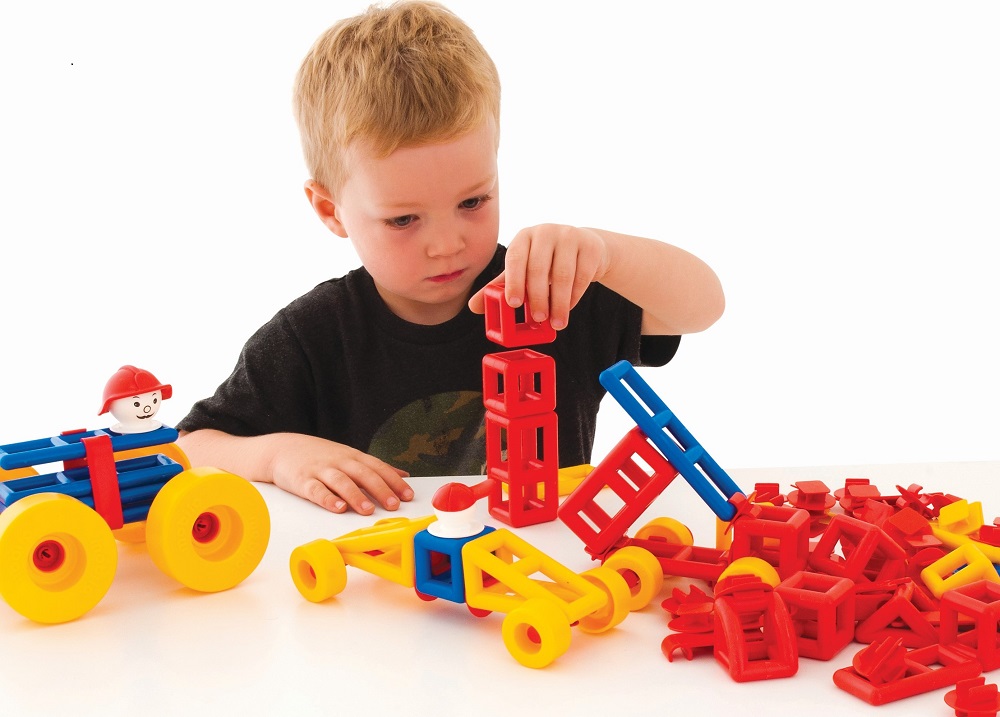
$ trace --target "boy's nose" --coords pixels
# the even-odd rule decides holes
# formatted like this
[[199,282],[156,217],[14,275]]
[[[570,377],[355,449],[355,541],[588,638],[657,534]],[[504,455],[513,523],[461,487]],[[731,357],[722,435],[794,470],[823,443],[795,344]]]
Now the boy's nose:
[[429,255],[433,257],[440,256],[448,256],[458,253],[465,246],[465,242],[460,232],[443,230],[435,233],[428,246],[427,250]]

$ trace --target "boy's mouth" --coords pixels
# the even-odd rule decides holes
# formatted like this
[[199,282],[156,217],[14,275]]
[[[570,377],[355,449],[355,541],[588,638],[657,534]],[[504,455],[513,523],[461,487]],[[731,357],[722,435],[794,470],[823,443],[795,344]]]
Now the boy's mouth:
[[429,277],[429,281],[436,283],[446,283],[454,280],[461,276],[464,272],[464,270],[459,270],[454,272]]

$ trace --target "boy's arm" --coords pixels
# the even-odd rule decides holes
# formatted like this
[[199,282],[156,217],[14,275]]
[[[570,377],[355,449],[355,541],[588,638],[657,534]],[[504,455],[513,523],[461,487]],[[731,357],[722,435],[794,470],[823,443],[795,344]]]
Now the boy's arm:
[[376,458],[348,446],[308,435],[292,433],[277,433],[248,437],[234,436],[217,430],[202,429],[181,434],[177,442],[193,465],[211,465],[254,481],[270,483],[309,500],[333,512],[343,512],[349,507],[360,514],[369,515],[375,510],[369,496],[387,510],[398,509],[400,500],[410,501],[414,492],[403,479],[406,474]]
[[[712,325],[723,313],[725,302],[720,282],[713,270],[699,258],[677,247],[659,241],[597,229],[545,224],[519,231],[507,249],[504,272],[491,283],[506,283],[505,292],[509,305],[517,307],[526,301],[536,321],[549,319],[554,328],[561,329],[568,325],[569,313],[592,282],[596,281],[643,308],[642,333],[646,335],[675,335],[701,331]],[[468,302],[472,311],[482,312],[482,292],[478,292]]]

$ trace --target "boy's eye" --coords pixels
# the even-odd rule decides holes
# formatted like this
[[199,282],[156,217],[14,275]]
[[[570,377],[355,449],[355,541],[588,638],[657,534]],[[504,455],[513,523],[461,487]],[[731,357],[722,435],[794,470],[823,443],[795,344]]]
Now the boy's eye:
[[488,195],[483,195],[481,196],[475,197],[463,200],[459,205],[460,209],[472,210],[477,209],[492,198]]
[[404,228],[408,226],[416,219],[415,215],[402,215],[404,216],[395,217],[385,220],[386,224],[392,227],[399,228]]

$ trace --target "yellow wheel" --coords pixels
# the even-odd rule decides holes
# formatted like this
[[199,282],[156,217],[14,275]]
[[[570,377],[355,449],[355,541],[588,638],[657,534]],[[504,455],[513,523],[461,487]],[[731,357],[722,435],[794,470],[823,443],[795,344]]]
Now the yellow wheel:
[[694,544],[693,536],[688,527],[676,520],[668,517],[661,517],[652,520],[641,528],[635,535],[635,539],[646,539],[663,540],[670,544],[690,546]]
[[332,541],[319,539],[295,548],[290,557],[290,569],[293,582],[303,597],[312,602],[322,602],[340,593],[346,587],[347,575],[345,562],[341,553]]
[[590,633],[599,633],[614,627],[620,623],[628,616],[631,597],[630,589],[622,576],[614,570],[602,566],[583,572],[581,576],[602,590],[607,597],[607,602],[602,608],[580,619],[579,627],[582,631]]
[[132,544],[136,544],[145,542],[146,536],[146,521],[139,521],[124,525],[123,527],[112,531],[114,538],[120,542]]
[[234,587],[250,575],[259,563],[268,545],[270,526],[268,510],[259,492],[247,481],[235,475],[208,466],[182,472],[167,483],[154,499],[147,518],[146,536],[149,553],[157,567],[186,586],[204,592],[216,592]]
[[29,619],[43,623],[61,623],[76,619],[90,610],[103,598],[113,581],[117,564],[117,547],[107,524],[96,512],[74,498],[50,493],[26,496],[0,514],[0,593],[12,608]]
[[527,667],[540,668],[547,666],[564,653],[568,649],[571,639],[571,632],[567,615],[553,602],[542,597],[528,600],[510,612],[504,619],[502,625],[502,638],[509,652],[516,660]]
[[630,597],[628,603],[628,611],[641,610],[655,597],[660,593],[663,585],[663,574],[661,566],[655,556],[647,550],[633,546],[628,546],[615,552],[604,562],[603,566],[619,573],[625,580],[630,589]]
[[720,574],[719,581],[734,575],[753,575],[758,577],[765,583],[775,588],[781,581],[780,577],[775,568],[762,559],[748,556],[736,559]]

